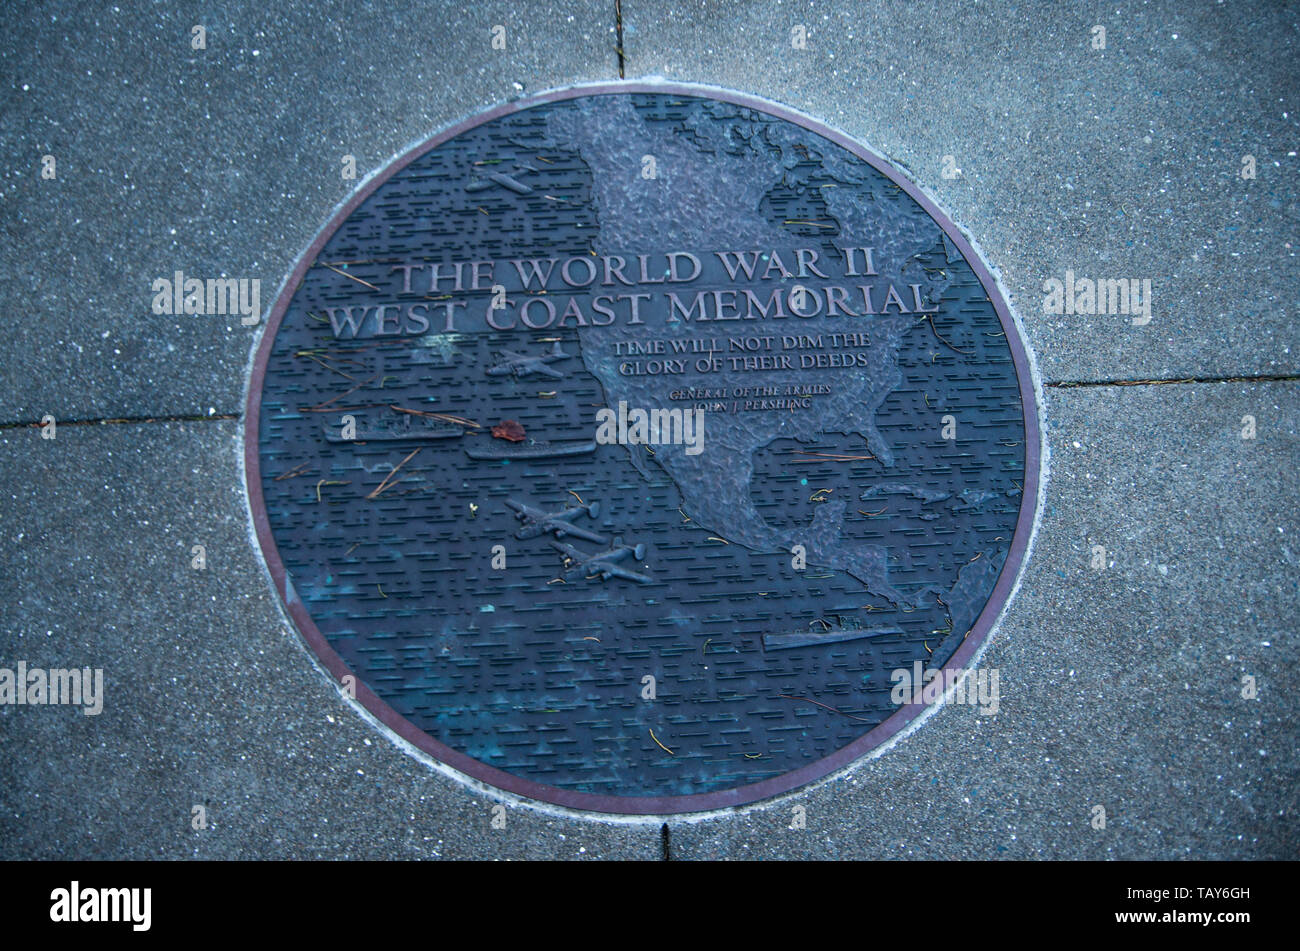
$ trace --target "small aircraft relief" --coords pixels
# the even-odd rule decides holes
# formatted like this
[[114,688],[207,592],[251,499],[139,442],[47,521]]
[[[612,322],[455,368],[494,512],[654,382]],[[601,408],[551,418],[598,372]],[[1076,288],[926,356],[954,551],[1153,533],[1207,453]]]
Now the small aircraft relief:
[[566,374],[551,368],[549,364],[575,356],[563,351],[561,341],[557,340],[549,353],[538,355],[522,354],[507,350],[502,352],[502,361],[486,370],[488,376],[512,375],[518,378],[539,374],[552,379],[562,379]]
[[484,171],[474,176],[464,188],[467,193],[476,193],[488,190],[499,186],[507,189],[517,194],[526,195],[534,192],[531,187],[519,181],[516,176],[521,176],[531,173],[535,173],[539,170],[526,164],[515,164],[510,168],[509,173],[501,171]]
[[551,513],[544,512],[512,499],[506,499],[506,505],[516,512],[517,518],[524,524],[516,533],[516,538],[527,539],[553,532],[558,539],[568,535],[603,545],[607,541],[606,537],[597,533],[571,524],[572,519],[583,513],[594,519],[598,516],[600,508],[597,501]]
[[611,548],[600,552],[586,553],[559,541],[552,541],[551,545],[563,555],[565,563],[564,577],[584,576],[589,579],[599,576],[603,581],[616,577],[642,584],[654,583],[654,578],[623,567],[616,563],[624,560],[630,555],[639,563],[644,557],[646,549],[644,544],[630,545],[623,544],[622,538],[616,537]]

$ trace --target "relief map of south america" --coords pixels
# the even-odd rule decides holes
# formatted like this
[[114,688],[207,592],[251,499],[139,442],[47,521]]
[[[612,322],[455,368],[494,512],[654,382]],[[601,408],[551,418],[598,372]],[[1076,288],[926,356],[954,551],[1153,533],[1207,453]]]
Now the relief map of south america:
[[[943,228],[897,183],[857,155],[801,125],[722,99],[651,91],[578,96],[534,105],[473,125],[416,157],[361,202],[322,246],[292,294],[268,357],[259,415],[260,484],[272,536],[295,598],[351,671],[419,731],[487,766],[547,787],[602,796],[678,797],[748,786],[813,764],[865,735],[897,711],[890,671],[944,665],[978,621],[1007,560],[1025,501],[1026,425],[1021,379],[989,292]],[[597,441],[598,411],[700,410],[700,444]]]

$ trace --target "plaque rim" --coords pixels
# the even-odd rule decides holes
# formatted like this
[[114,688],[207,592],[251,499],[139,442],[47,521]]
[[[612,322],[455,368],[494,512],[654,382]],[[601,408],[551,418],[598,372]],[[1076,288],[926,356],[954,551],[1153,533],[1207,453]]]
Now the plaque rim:
[[333,649],[293,589],[271,532],[261,485],[259,441],[261,399],[269,356],[286,310],[314,259],[359,205],[415,159],[476,126],[541,105],[588,96],[639,93],[676,94],[731,103],[798,125],[862,159],[899,187],[935,221],[967,261],[989,297],[1007,340],[1017,377],[1025,427],[1025,468],[1020,510],[1006,558],[995,585],[968,635],[940,670],[962,671],[978,657],[1017,590],[1037,526],[1044,456],[1037,381],[1027,343],[997,278],[973,243],[949,215],[910,178],[910,173],[848,134],[808,114],[772,100],[707,84],[639,79],[567,85],[511,100],[455,121],[392,158],[365,179],[333,213],[300,256],[279,291],[254,347],[246,394],[243,427],[243,472],[252,526],[274,590],[300,638],[340,691],[345,675],[355,679],[355,702],[390,731],[463,779],[543,804],[584,812],[647,818],[736,808],[783,795],[829,777],[861,760],[883,752],[888,742],[921,723],[925,715],[945,702],[904,704],[873,729],[825,757],[791,771],[758,782],[711,792],[669,796],[622,796],[587,793],[550,786],[500,770],[444,744],[415,725],[375,694]]

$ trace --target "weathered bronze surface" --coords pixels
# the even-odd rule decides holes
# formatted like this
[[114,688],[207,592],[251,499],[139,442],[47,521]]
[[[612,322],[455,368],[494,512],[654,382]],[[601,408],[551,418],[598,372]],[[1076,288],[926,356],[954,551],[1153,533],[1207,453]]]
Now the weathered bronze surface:
[[253,512],[271,572],[301,632],[333,676],[390,727],[440,760],[503,789],[577,808],[644,813],[702,809],[754,800],[808,782],[869,751],[912,719],[921,705],[892,698],[891,671],[966,665],[1008,596],[1032,525],[1040,437],[1023,347],[991,277],[956,229],[889,165],[856,143],[773,105],[713,90],[630,84],[559,92],[503,107],[455,128],[404,157],[361,191],[311,248],[273,312],[251,385],[247,455]]

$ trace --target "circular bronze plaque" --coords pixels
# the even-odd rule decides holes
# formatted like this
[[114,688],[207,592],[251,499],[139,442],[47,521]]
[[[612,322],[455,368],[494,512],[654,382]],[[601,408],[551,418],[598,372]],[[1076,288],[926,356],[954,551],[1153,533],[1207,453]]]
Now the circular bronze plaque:
[[311,245],[276,304],[255,361],[246,420],[246,463],[253,518],[274,583],[305,640],[344,689],[400,736],[455,769],[504,790],[566,806],[608,812],[663,814],[747,803],[809,783],[875,748],[933,702],[911,686],[967,664],[1008,598],[1024,555],[1037,495],[1039,427],[1024,348],[993,279],[957,229],[886,161],[842,135],[771,103],[703,87],[633,83],[562,90],[500,107],[434,137],[370,179]]

